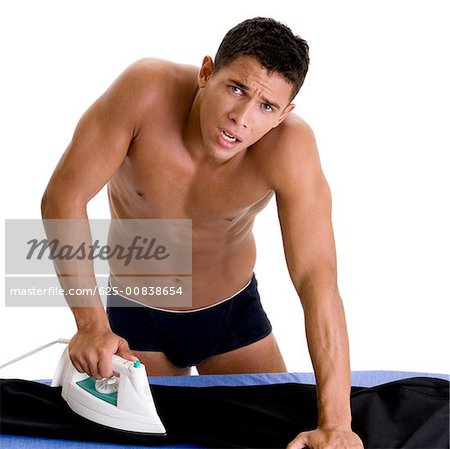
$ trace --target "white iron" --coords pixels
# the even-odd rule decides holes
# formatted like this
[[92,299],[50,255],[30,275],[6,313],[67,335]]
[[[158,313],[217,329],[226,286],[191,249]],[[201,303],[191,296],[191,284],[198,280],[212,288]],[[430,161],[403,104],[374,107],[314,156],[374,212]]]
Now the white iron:
[[132,362],[116,355],[112,355],[112,370],[118,375],[108,379],[96,380],[85,373],[79,373],[71,363],[67,347],[63,353],[55,373],[52,386],[62,386],[62,396],[73,411],[87,419],[106,426],[127,431],[151,434],[166,435],[166,430],[157,412],[150,389],[144,365],[139,362]]

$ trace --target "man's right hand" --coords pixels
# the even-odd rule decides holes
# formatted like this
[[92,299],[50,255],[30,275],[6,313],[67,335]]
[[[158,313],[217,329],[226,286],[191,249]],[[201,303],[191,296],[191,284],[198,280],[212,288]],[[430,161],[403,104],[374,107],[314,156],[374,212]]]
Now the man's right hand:
[[134,361],[138,359],[132,353],[126,340],[113,333],[109,328],[92,328],[79,330],[70,341],[68,350],[70,358],[75,368],[80,372],[84,372],[97,379],[106,378],[113,376],[112,365],[112,355],[116,354],[128,360]]

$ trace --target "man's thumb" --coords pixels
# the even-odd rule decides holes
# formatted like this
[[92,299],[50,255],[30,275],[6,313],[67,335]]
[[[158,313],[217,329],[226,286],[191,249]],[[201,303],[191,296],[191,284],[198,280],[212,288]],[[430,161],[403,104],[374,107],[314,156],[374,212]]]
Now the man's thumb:
[[308,436],[307,432],[305,432],[300,434],[292,441],[291,441],[287,447],[287,449],[295,449],[308,448]]
[[122,340],[119,344],[118,346],[117,355],[127,360],[133,361],[137,361],[138,359],[137,357],[133,355],[126,341]]

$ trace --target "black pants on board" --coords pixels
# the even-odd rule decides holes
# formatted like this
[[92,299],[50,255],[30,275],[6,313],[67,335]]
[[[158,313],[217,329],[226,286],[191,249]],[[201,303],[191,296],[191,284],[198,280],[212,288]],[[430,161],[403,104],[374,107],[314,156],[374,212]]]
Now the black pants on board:
[[[71,411],[61,396],[61,389],[30,381],[0,379],[0,427],[1,433],[63,439],[155,446],[180,442],[189,442],[212,448],[284,448],[299,432],[315,428],[317,423],[316,386],[292,383],[251,386],[180,387],[155,385],[151,387],[160,416],[168,432],[167,436],[149,436],[109,429],[86,420]],[[368,388],[353,386],[351,400],[353,419],[352,428],[362,439],[366,449],[418,448],[425,449],[449,448],[449,409],[448,382],[440,379],[428,378],[411,378]]]

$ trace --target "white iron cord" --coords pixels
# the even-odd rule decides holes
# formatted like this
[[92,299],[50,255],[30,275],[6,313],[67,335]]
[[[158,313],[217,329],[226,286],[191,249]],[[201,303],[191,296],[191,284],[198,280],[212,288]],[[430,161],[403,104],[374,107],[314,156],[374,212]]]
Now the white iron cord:
[[34,354],[43,350],[53,345],[58,343],[65,344],[69,344],[70,339],[60,338],[57,339],[57,340],[50,342],[24,354],[20,356],[1,365],[0,364],[0,369],[5,368],[5,367],[15,363]]

